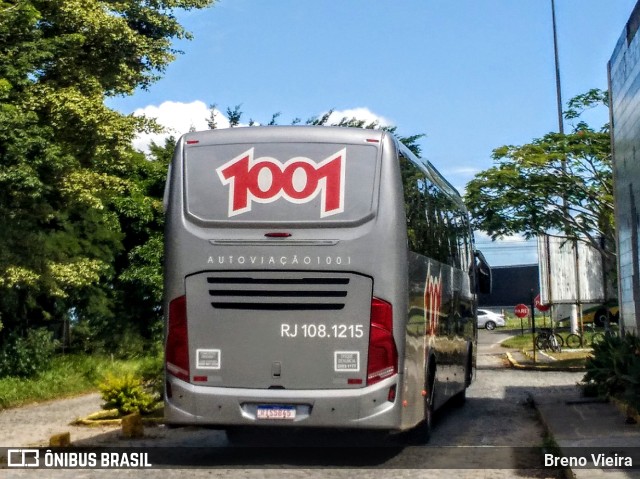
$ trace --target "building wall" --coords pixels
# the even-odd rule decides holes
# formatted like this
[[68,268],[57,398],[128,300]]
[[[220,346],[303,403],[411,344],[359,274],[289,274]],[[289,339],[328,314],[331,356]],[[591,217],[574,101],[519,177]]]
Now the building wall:
[[613,156],[614,191],[615,197],[618,261],[619,302],[621,309],[621,323],[627,331],[638,333],[640,322],[640,263],[639,224],[638,213],[640,209],[640,35],[638,31],[640,24],[640,0],[634,10],[618,41],[608,65]]
[[512,311],[514,306],[520,303],[530,305],[532,301],[531,298],[539,293],[539,270],[538,265],[521,265],[517,266],[492,267],[492,292],[489,294],[480,294],[478,298],[480,307],[491,308],[503,308]]

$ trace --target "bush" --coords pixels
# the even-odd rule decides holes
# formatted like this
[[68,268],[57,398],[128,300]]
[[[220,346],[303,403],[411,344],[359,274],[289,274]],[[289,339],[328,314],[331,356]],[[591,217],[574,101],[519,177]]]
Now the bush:
[[163,397],[164,387],[164,355],[155,354],[155,355],[143,358],[140,363],[140,366],[138,372],[142,379],[144,387],[159,397]]
[[28,331],[25,338],[16,333],[9,334],[0,350],[0,377],[12,376],[19,377],[31,377],[49,368],[51,359],[58,345],[58,341],[53,339],[53,334],[45,328],[41,328]]
[[596,387],[598,392],[602,396],[613,396],[624,400],[636,409],[640,411],[640,338],[632,335],[627,335],[622,338],[616,337],[606,337],[602,342],[593,345],[593,356],[587,359],[586,366],[587,371],[582,381],[588,387]]
[[141,379],[135,377],[131,374],[125,374],[120,376],[110,375],[98,386],[105,404],[101,407],[105,409],[117,409],[120,415],[124,415],[136,412],[143,414],[151,412],[157,400],[157,396],[151,394],[145,390]]

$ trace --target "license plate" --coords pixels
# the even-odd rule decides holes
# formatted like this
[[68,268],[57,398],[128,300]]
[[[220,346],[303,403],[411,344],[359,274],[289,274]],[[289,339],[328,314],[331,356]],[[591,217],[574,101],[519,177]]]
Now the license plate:
[[257,419],[285,420],[291,420],[295,419],[296,413],[296,408],[293,406],[279,406],[264,405],[262,406],[258,406],[257,411]]

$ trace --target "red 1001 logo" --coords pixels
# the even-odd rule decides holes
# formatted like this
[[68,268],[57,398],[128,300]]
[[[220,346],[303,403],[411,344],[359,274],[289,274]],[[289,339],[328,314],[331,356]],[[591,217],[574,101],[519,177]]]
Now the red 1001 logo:
[[229,203],[228,212],[229,218],[252,210],[252,202],[263,203],[270,203],[282,198],[293,204],[303,204],[312,200],[321,193],[321,218],[344,212],[345,164],[346,149],[341,150],[318,163],[304,157],[295,157],[283,163],[274,158],[268,157],[254,158],[254,149],[252,148],[219,167],[216,171],[223,185],[229,185]]
[[428,336],[437,334],[440,314],[440,310],[442,305],[442,279],[441,274],[437,277],[431,275],[431,271],[429,267],[425,284],[424,295],[424,313]]

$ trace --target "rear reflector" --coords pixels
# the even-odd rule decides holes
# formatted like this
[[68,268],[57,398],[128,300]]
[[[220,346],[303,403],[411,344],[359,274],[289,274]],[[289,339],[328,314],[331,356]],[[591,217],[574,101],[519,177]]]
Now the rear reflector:
[[291,233],[283,232],[269,232],[271,233],[267,233],[263,236],[267,237],[272,238],[287,238],[292,236],[292,234]]
[[367,381],[367,385],[371,385],[376,383],[397,373],[398,365],[398,354],[393,335],[392,305],[389,303],[374,297],[371,304],[370,330],[368,354]]
[[167,371],[176,377],[185,381],[189,381],[189,354],[186,304],[186,296],[181,296],[170,302],[169,307],[168,329],[165,355]]
[[390,402],[395,402],[396,394],[396,386],[394,383],[394,385],[390,387],[388,392],[388,396],[387,400]]

